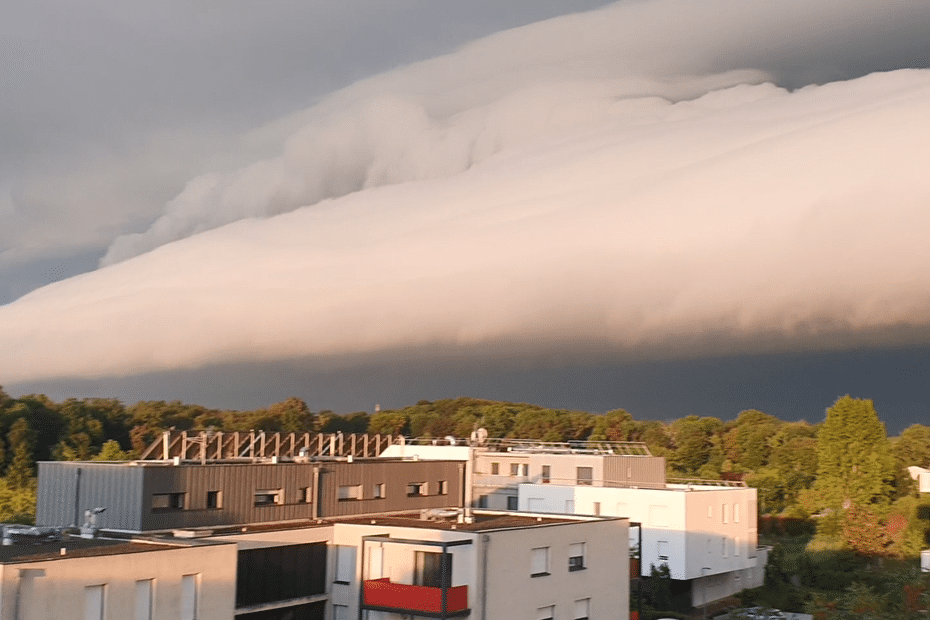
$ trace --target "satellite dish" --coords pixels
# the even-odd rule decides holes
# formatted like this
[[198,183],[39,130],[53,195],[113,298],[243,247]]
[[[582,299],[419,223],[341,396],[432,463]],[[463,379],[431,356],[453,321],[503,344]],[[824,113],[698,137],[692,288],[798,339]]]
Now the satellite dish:
[[488,431],[483,427],[477,429],[471,433],[470,438],[472,445],[481,446],[485,445],[487,441],[488,437]]

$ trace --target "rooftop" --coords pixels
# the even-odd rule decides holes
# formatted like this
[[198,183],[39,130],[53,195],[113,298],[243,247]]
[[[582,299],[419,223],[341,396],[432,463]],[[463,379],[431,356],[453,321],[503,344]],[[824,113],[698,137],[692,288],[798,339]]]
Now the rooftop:
[[81,557],[102,556],[161,551],[179,548],[179,544],[99,538],[88,539],[80,538],[64,538],[59,540],[49,539],[30,541],[18,541],[11,545],[0,546],[0,564],[34,562]]

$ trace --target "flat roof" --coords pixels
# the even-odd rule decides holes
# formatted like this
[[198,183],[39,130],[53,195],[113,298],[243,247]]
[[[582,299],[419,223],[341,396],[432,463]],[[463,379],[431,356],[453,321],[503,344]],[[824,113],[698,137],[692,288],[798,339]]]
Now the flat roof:
[[177,543],[157,542],[143,542],[128,540],[97,538],[91,539],[69,538],[67,539],[38,542],[34,541],[23,541],[8,545],[0,546],[0,564],[44,561],[82,557],[117,555],[168,550],[192,546]]

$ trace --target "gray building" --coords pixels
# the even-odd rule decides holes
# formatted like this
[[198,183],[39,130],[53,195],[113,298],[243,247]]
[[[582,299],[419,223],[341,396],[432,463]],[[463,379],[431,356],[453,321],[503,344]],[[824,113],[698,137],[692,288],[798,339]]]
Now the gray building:
[[95,517],[98,528],[131,532],[277,522],[463,506],[465,464],[459,461],[426,461],[380,458],[286,462],[270,459],[260,462],[206,461],[39,462],[36,524],[57,527],[81,526],[87,509],[106,508]]

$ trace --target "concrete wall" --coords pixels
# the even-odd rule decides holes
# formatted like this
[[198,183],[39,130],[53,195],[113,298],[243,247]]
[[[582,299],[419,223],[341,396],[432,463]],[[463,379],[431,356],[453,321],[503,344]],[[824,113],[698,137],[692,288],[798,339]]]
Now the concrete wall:
[[[624,520],[599,520],[492,532],[487,534],[486,549],[488,570],[486,619],[538,620],[540,607],[554,605],[556,618],[574,618],[574,604],[579,600],[590,599],[590,620],[627,620],[629,616],[628,522]],[[550,568],[548,576],[530,577],[532,549],[540,547],[549,547]],[[585,543],[585,570],[568,571],[569,546],[574,543]],[[472,618],[483,619],[482,615],[473,608]]]
[[[642,572],[648,576],[651,565],[668,564],[672,578],[684,580],[750,568],[756,566],[755,549],[756,516],[754,506],[756,490],[751,488],[714,488],[698,487],[689,492],[683,488],[652,489],[612,488],[588,486],[526,485],[519,486],[519,507],[520,511],[586,514],[626,517],[643,525]],[[727,506],[727,523],[723,522],[723,505]]]
[[[153,545],[153,551],[112,555],[62,557],[58,559],[4,564],[0,570],[0,618],[23,620],[72,620],[83,617],[87,586],[105,585],[105,619],[110,620],[130,620],[135,618],[136,580],[153,579],[153,617],[157,620],[178,620],[181,616],[181,580],[183,575],[198,575],[198,620],[231,620],[234,612],[237,549],[234,544],[168,548]],[[19,601],[19,617],[16,616],[17,597]]]

